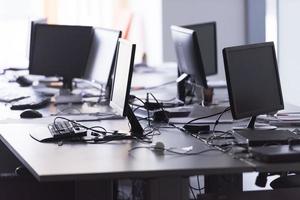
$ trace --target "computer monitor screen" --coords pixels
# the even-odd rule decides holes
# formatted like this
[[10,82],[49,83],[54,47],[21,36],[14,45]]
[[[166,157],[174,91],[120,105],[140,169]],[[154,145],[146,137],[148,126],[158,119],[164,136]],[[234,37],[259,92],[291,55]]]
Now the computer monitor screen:
[[89,57],[85,74],[85,78],[96,82],[97,83],[106,86],[113,71],[114,62],[117,46],[118,40],[121,36],[121,31],[107,29],[101,28],[94,28],[94,35]]
[[251,117],[276,111],[284,108],[284,106],[281,88],[278,70],[274,46],[273,42],[267,42],[265,43],[255,44],[232,47],[224,48],[223,53],[227,83],[231,109],[234,118],[237,119]]
[[132,76],[134,61],[135,51],[136,45],[122,39],[119,39],[118,46],[115,69],[114,78],[111,97],[110,106],[115,110],[122,116],[126,116],[126,107],[128,103],[128,98],[130,90]]
[[208,22],[210,23],[205,23],[189,25],[184,26],[184,27],[195,31],[196,33],[199,44],[201,55],[205,73],[206,76],[213,75],[217,74],[218,70],[217,65],[217,50],[216,29],[216,23],[214,22]]
[[92,27],[86,26],[78,26],[56,25],[36,24],[33,31],[32,50],[32,55],[30,56],[29,67],[29,73],[32,74],[50,76],[59,76],[64,78],[64,81],[70,82],[74,78],[79,78],[84,75],[92,41],[93,31]]
[[27,50],[27,55],[29,59],[32,57],[32,53],[33,47],[31,46],[35,43],[33,43],[34,37],[34,33],[35,25],[38,24],[47,24],[47,18],[41,18],[39,19],[38,19],[30,21],[30,28],[28,37],[29,37],[27,45],[28,47],[27,46],[28,52]]
[[175,50],[180,74],[185,73],[190,77],[191,81],[200,86],[206,88],[208,87],[201,55],[199,45],[198,38],[196,32],[190,29],[185,28],[177,26],[171,26],[171,32],[173,40],[175,46]]

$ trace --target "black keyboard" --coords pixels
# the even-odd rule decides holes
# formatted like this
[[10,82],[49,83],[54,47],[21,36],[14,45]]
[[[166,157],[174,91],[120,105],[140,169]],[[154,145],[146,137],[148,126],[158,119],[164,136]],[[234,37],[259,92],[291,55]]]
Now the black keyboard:
[[75,138],[82,137],[87,135],[87,130],[79,126],[75,123],[68,121],[59,121],[49,125],[48,128],[54,138],[62,138],[60,139]]
[[12,110],[17,110],[34,109],[39,109],[47,107],[51,102],[51,98],[49,97],[44,97],[42,98],[38,98],[34,100],[30,99],[26,99],[23,101],[18,102],[14,104],[9,108]]

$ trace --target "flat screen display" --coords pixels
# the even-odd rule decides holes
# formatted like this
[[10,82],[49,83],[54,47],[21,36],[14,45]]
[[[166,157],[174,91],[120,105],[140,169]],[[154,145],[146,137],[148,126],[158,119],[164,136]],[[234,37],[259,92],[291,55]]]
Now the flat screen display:
[[279,76],[274,46],[272,42],[232,47],[223,49],[223,53],[225,68],[230,104],[233,116],[236,119],[254,116],[276,111],[283,109],[284,106]]
[[113,80],[113,84],[111,97],[110,106],[118,112],[118,114],[123,115],[121,116],[126,116],[125,109],[128,102],[128,98],[130,90],[133,68],[135,52],[135,44],[133,44],[127,41],[128,40],[119,39],[119,41],[116,60],[115,71]]
[[80,78],[84,75],[92,41],[93,31],[92,27],[84,26],[51,25],[43,24],[35,24],[33,32],[33,36],[31,48],[32,48],[30,57],[29,70],[30,74],[42,75],[49,76],[57,76],[66,78],[71,79],[76,77]]
[[216,23],[214,22],[208,22],[210,23],[196,24],[183,26],[187,28],[194,30],[196,33],[198,41],[202,59],[203,64],[205,73],[206,76],[213,75],[217,74],[218,70],[217,66],[217,52],[216,27]]
[[89,57],[87,67],[85,74],[85,78],[96,82],[103,85],[107,84],[109,77],[113,71],[114,62],[118,41],[121,36],[121,31],[107,29],[101,28],[94,28],[93,40]]
[[179,70],[181,74],[185,73],[189,75],[191,80],[202,87],[207,88],[207,82],[201,55],[197,36],[195,31],[185,28],[177,26],[171,26],[171,31],[174,44]]

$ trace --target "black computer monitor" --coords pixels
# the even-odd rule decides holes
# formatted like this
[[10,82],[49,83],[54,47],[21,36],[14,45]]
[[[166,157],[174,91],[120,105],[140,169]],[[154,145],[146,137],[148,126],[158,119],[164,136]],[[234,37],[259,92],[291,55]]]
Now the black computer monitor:
[[217,51],[216,22],[209,22],[207,23],[195,24],[189,25],[185,25],[184,27],[195,31],[196,33],[199,44],[201,55],[205,73],[206,76],[218,74],[217,55]]
[[252,117],[248,127],[253,130],[256,116],[273,112],[283,109],[284,105],[281,88],[275,51],[273,42],[263,43],[239,46],[224,48],[223,50],[223,54],[229,98],[232,114],[234,119],[238,119]]
[[135,53],[136,45],[128,41],[123,39],[119,39],[116,60],[115,65],[115,69],[113,79],[113,84],[111,96],[110,105],[118,114],[128,118],[131,128],[131,134],[138,137],[143,137],[143,129],[138,121],[135,116],[129,105],[129,96],[131,84],[134,62]]
[[31,48],[31,53],[29,61],[29,74],[52,76],[56,76],[63,77],[64,88],[72,89],[72,78],[80,78],[84,75],[92,41],[93,31],[92,27],[88,26],[78,26],[58,25],[36,24],[32,32],[33,36]]
[[28,47],[27,46],[28,52],[27,50],[27,55],[29,59],[31,58],[33,51],[32,53],[33,47],[34,33],[35,25],[38,24],[47,24],[47,18],[41,18],[37,19],[30,21],[30,29],[28,37],[29,37],[27,45]]
[[101,89],[105,88],[106,98],[109,99],[109,95],[111,91],[112,78],[112,74],[114,70],[114,64],[118,40],[121,36],[121,31],[102,28],[94,28],[93,40],[88,61],[87,66],[84,77],[87,79],[92,81],[96,83],[96,86],[99,85]]
[[188,75],[192,81],[194,81],[196,84],[206,88],[208,87],[207,84],[202,58],[199,45],[198,38],[196,32],[190,29],[185,28],[177,26],[171,26],[171,31],[173,40],[175,47],[176,56],[180,73],[184,73]]
[[[188,80],[197,87],[208,88],[207,82],[204,69],[202,58],[199,45],[198,38],[196,32],[190,29],[185,28],[177,26],[171,26],[171,30],[172,38],[174,43],[177,60],[178,66],[178,74],[180,78],[183,77],[183,79]],[[185,97],[185,89],[183,81],[180,80],[181,83],[178,83],[178,89],[179,99],[184,101]],[[201,101],[203,99],[198,99]]]

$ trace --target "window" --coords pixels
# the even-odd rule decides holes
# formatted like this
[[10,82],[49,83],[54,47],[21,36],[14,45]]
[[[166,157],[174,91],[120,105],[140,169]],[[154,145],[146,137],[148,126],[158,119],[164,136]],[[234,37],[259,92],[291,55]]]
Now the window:
[[42,16],[42,0],[30,0],[26,1],[20,0],[0,0],[0,56],[0,68],[4,68],[10,66],[15,66],[26,67],[28,64],[28,47],[29,31],[30,19]]

